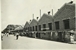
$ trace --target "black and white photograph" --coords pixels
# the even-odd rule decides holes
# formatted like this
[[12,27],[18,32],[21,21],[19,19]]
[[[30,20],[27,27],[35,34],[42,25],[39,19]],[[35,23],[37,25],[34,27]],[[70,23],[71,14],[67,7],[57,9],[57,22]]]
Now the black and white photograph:
[[21,49],[28,50],[49,50],[53,49],[58,50],[56,49],[60,50],[58,49],[62,50],[60,49],[65,50],[76,50],[76,21],[75,23],[76,19],[75,21],[76,17],[75,12],[76,12],[75,10],[76,2],[73,0],[1,0],[1,48],[2,50],[5,49],[5,50],[12,49],[12,50],[14,49],[18,49],[23,50]]

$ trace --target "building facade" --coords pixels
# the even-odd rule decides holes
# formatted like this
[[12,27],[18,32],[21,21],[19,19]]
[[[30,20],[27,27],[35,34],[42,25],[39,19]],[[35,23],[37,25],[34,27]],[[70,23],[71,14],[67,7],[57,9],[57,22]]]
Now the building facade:
[[75,31],[75,4],[71,3],[67,3],[63,5],[57,12],[54,16],[54,30],[56,34],[57,32],[57,37],[58,35],[57,40],[60,41],[67,41],[67,43],[70,39],[70,33],[68,33],[72,30]]
[[75,4],[74,4],[70,2],[71,3],[66,3],[59,9],[58,10],[54,16],[51,16],[49,11],[48,14],[43,14],[39,20],[38,21],[34,19],[29,23],[27,21],[24,27],[24,29],[27,35],[28,36],[36,38],[48,39],[52,40],[61,41],[69,42],[70,40],[70,34],[73,34],[74,36],[75,41],[76,39],[76,35],[75,28],[76,30],[75,23]]
[[30,28],[29,26],[30,29],[29,34],[30,32],[30,36],[36,38],[37,28],[37,20],[33,19],[30,24]]
[[29,33],[30,29],[29,31],[30,24],[27,22],[26,22],[23,29],[26,34],[26,36],[29,36]]
[[51,39],[51,34],[53,30],[53,18],[49,13],[47,14],[43,14],[39,21],[38,22],[38,29],[39,27],[38,31],[40,38],[47,39]]

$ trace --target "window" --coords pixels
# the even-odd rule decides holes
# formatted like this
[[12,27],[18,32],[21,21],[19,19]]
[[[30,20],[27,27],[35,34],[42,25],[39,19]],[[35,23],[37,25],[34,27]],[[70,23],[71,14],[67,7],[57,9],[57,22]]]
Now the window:
[[67,20],[63,20],[64,26],[65,29],[69,29],[70,28],[69,23],[69,19],[65,19]]
[[48,23],[49,29],[50,30],[52,30],[52,23]]
[[30,30],[31,32],[31,28],[30,26]]
[[43,24],[43,31],[46,31],[46,24]]
[[43,24],[43,28],[46,28],[46,24]]
[[55,25],[56,29],[59,29],[59,21],[55,22]]
[[33,27],[31,27],[31,31],[33,31]]
[[36,30],[37,32],[37,26],[35,26]]
[[34,25],[33,27],[33,32],[34,30]]
[[29,31],[29,26],[28,29]]
[[41,31],[41,25],[39,25],[39,31]]
[[28,31],[28,27],[26,27],[26,31]]

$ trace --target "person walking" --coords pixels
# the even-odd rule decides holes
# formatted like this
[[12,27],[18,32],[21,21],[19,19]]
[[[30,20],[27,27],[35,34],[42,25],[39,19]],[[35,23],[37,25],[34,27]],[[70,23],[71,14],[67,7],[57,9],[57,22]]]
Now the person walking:
[[19,34],[20,33],[16,33],[16,40],[18,40]]

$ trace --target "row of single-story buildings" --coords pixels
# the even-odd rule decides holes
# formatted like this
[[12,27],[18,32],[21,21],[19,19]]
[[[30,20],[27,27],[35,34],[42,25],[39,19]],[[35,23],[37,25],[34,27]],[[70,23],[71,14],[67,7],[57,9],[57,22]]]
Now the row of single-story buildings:
[[[48,13],[48,14],[43,14],[41,17],[38,21],[34,19],[32,19],[32,21],[31,22],[26,22],[25,26],[24,26],[24,30],[25,30],[27,36],[34,37],[34,38],[52,39],[52,40],[58,40],[58,41],[69,41],[69,38],[70,38],[70,34],[74,34],[74,37],[76,38],[76,32],[75,32],[76,27],[75,27],[75,4],[72,3],[65,3],[60,9],[58,9],[57,13],[53,16]],[[76,39],[75,40],[76,40]]]
[[17,26],[12,28],[14,29],[9,32],[15,33],[18,32],[21,34],[31,37],[36,38],[47,39],[59,41],[64,41],[69,42],[70,38],[70,35],[73,34],[74,36],[74,40],[76,40],[76,32],[75,28],[76,30],[75,23],[76,25],[75,18],[76,18],[75,15],[75,4],[71,2],[70,3],[66,3],[59,9],[58,10],[54,16],[53,14],[53,16],[49,14],[49,11],[48,14],[43,14],[39,20],[33,19],[29,22],[26,22],[24,26],[25,27],[18,26],[17,28]]

